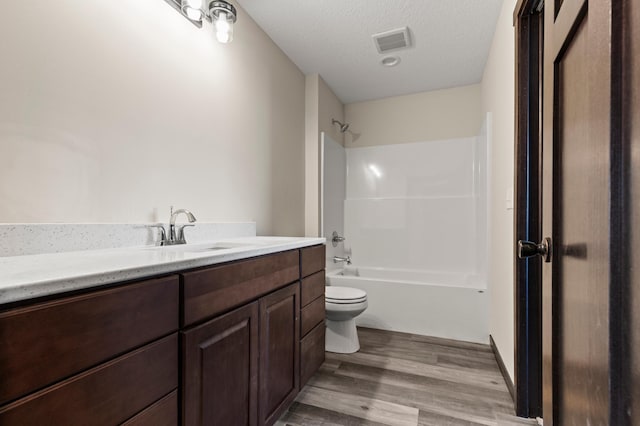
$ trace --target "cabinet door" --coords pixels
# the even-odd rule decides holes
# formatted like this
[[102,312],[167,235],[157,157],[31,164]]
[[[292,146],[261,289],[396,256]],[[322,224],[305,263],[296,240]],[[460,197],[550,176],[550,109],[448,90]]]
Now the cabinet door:
[[242,425],[257,426],[258,352],[258,302],[254,302],[208,322],[182,333],[183,369],[182,417],[184,425],[209,425],[213,426]]
[[260,407],[259,412],[261,425],[271,425],[295,398],[299,384],[299,343],[300,339],[299,330],[300,292],[299,284],[295,283],[260,299]]

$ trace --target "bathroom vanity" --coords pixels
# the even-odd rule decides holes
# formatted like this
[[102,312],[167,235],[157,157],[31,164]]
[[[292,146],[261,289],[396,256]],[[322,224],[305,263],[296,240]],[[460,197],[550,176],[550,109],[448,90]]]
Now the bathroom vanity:
[[234,260],[219,262],[225,256],[198,261],[213,264],[181,269],[184,262],[173,262],[173,271],[157,276],[109,283],[34,299],[25,299],[0,305],[0,424],[131,425],[271,425],[278,419],[324,360],[324,282],[325,248],[314,238],[297,244],[297,248],[257,255],[261,250],[238,250]]

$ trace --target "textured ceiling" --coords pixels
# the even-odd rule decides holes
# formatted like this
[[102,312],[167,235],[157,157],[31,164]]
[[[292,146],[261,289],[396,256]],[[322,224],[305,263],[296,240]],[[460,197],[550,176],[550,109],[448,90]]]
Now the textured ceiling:
[[[348,103],[477,83],[481,80],[501,6],[503,0],[236,0],[298,66],[306,74],[319,73],[344,103]],[[390,53],[401,58],[400,64],[391,68],[381,66],[380,61],[385,55],[378,54],[371,35],[398,28],[409,26],[412,39],[412,48]]]

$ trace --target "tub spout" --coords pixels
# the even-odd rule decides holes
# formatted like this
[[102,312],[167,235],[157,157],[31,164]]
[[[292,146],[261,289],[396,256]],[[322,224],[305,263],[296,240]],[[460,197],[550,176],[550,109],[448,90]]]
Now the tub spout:
[[335,263],[342,262],[346,262],[347,266],[351,264],[351,260],[350,256],[344,257],[334,256],[333,258],[333,262]]

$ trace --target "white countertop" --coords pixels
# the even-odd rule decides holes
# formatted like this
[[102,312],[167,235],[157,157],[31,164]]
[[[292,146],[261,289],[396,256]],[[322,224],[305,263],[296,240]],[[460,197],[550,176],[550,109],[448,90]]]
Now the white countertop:
[[182,245],[161,247],[151,246],[95,250],[7,257],[0,257],[0,305],[12,302],[113,283],[216,264],[325,243],[325,238],[255,237],[243,237]]

